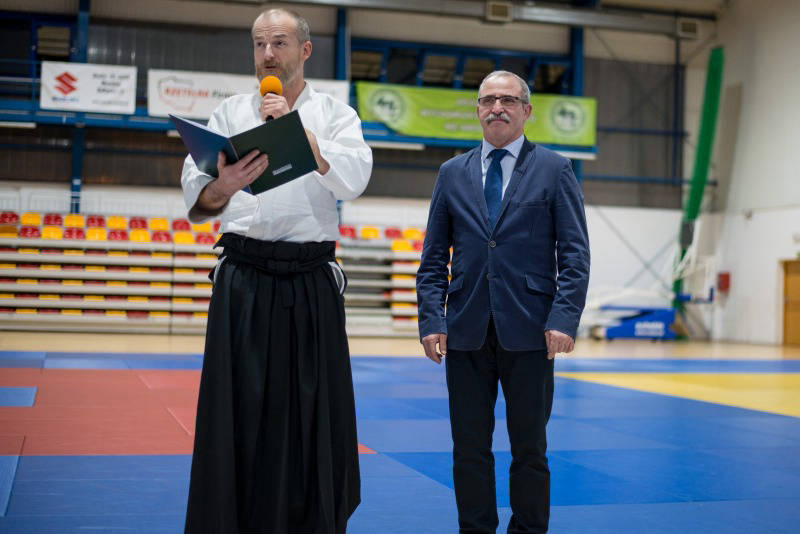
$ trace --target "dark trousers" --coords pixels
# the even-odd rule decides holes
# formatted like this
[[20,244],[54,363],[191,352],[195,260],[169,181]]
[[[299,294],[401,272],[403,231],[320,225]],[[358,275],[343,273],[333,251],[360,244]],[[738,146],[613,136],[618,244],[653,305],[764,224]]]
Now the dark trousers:
[[495,486],[494,457],[491,450],[495,420],[494,410],[500,380],[506,401],[507,424],[512,456],[510,471],[510,502],[513,514],[508,526],[508,533],[546,533],[548,528],[550,501],[550,475],[546,454],[546,425],[551,412],[553,396],[553,360],[547,360],[546,351],[506,351],[499,346],[494,326],[490,320],[485,343],[478,351],[461,351],[449,349],[445,358],[453,445],[453,469],[460,533],[495,533],[498,523]]

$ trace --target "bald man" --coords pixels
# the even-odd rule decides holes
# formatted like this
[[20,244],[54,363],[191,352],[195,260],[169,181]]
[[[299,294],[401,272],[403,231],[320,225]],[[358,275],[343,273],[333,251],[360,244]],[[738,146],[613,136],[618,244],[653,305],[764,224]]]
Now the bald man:
[[223,234],[216,246],[224,247],[215,270],[198,404],[196,433],[185,532],[194,533],[332,534],[345,532],[348,519],[361,501],[353,388],[345,323],[343,295],[346,279],[334,256],[338,227],[336,201],[356,198],[366,187],[372,167],[371,151],[364,141],[359,120],[353,108],[315,90],[304,80],[303,67],[313,50],[307,22],[294,12],[274,8],[261,14],[252,25],[252,38],[256,77],[277,76],[283,84],[283,95],[243,94],[226,99],[213,113],[207,126],[229,137],[254,127],[270,116],[276,118],[298,109],[319,170],[255,196],[240,191],[266,170],[270,155],[253,152],[234,164],[219,154],[217,180],[200,172],[189,155],[181,175],[185,201],[193,223],[221,216]]

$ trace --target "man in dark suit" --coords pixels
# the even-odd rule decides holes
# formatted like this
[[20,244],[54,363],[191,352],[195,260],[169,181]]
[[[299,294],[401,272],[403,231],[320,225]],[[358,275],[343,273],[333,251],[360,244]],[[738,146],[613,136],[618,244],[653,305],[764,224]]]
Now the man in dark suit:
[[[487,75],[479,89],[477,112],[485,136],[480,146],[441,165],[432,198],[417,285],[420,337],[427,356],[438,364],[445,355],[452,435],[455,489],[461,533],[494,533],[498,525],[493,456],[491,450],[498,379],[503,388],[511,447],[510,494],[512,513],[508,533],[547,532],[549,520],[550,475],[546,455],[546,427],[553,401],[553,359],[556,353],[572,351],[580,317],[584,306],[589,274],[589,248],[582,193],[567,159],[524,139],[524,121],[531,115],[530,90],[523,80],[510,72],[498,71]],[[448,263],[452,246],[452,280],[448,283]]]

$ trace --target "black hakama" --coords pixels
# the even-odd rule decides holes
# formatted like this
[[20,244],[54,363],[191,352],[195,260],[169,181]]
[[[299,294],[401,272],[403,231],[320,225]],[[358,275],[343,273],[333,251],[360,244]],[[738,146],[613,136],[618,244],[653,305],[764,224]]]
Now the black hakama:
[[199,399],[185,533],[332,534],[345,533],[347,521],[361,500],[353,387],[345,325],[343,298],[334,269],[328,262],[334,261],[334,242],[310,243],[266,242],[225,233],[217,245],[225,247],[216,271],[209,313]]

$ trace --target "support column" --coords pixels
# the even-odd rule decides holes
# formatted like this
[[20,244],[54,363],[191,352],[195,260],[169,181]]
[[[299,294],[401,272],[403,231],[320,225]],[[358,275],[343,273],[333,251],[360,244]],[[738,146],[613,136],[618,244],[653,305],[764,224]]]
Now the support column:
[[[80,208],[82,181],[83,160],[85,145],[84,113],[77,113],[77,123],[72,132],[71,176],[70,213],[80,213]],[[90,0],[80,0],[77,17],[76,34],[70,60],[74,62],[86,62],[88,54],[88,41]]]
[[[574,96],[582,96],[584,83],[584,31],[582,27],[570,27],[570,39],[571,75],[571,82],[570,93]],[[582,161],[578,160],[572,160],[573,171],[579,183],[582,178]]]
[[337,26],[336,39],[335,62],[335,79],[340,80],[347,80],[349,76],[350,42],[349,29],[347,19],[347,9],[340,7],[337,11]]

